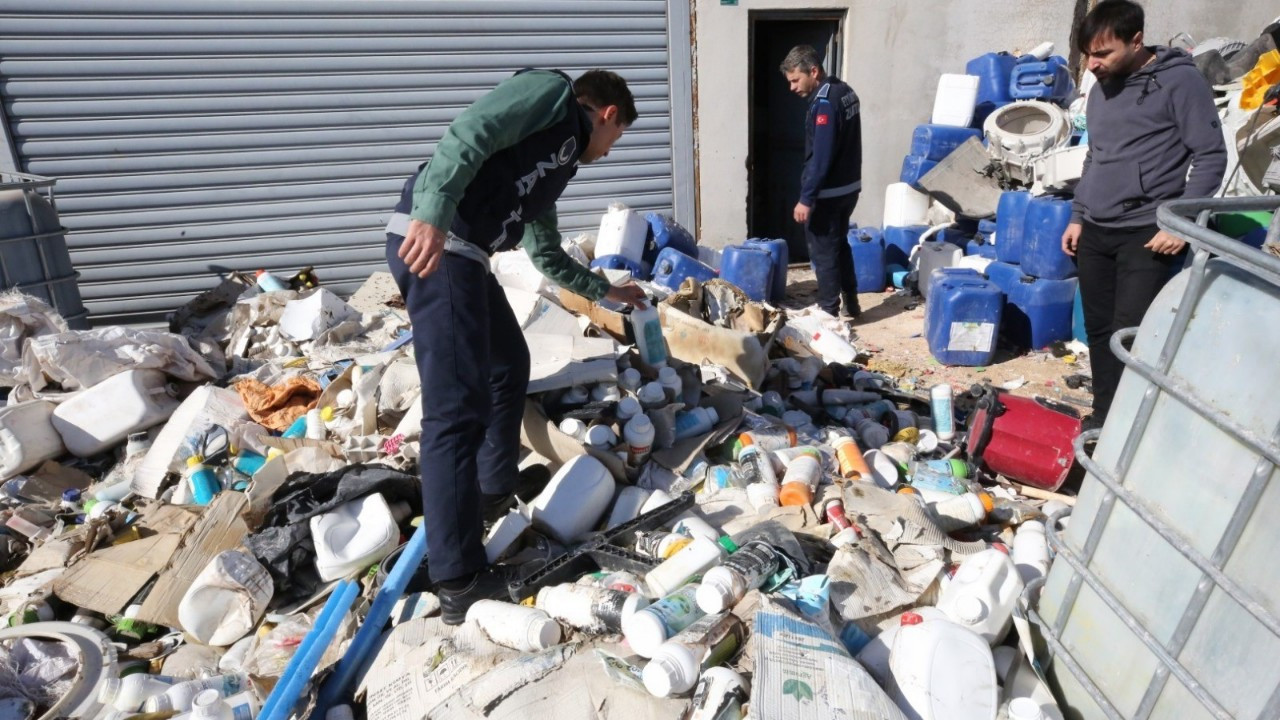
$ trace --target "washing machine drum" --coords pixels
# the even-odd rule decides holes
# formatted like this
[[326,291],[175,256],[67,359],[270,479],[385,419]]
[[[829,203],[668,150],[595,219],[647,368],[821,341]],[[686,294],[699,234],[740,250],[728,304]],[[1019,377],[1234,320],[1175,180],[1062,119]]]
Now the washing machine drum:
[[984,123],[984,132],[988,142],[988,149],[993,157],[1018,166],[1027,166],[1035,159],[1053,150],[1066,146],[1070,137],[1071,128],[1067,112],[1053,104],[1033,100],[1016,102],[999,108],[990,114]]

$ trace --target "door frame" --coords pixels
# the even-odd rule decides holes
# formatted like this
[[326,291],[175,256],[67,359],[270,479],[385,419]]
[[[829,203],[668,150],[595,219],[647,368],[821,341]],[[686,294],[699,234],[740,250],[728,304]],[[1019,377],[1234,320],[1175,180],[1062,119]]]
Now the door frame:
[[746,160],[747,179],[746,224],[748,235],[754,234],[753,219],[757,191],[756,186],[754,148],[755,140],[754,113],[750,111],[755,107],[755,61],[757,24],[763,21],[835,21],[836,27],[832,42],[828,45],[823,67],[828,74],[835,74],[833,68],[839,68],[843,58],[843,38],[844,26],[848,13],[847,9],[769,9],[748,11],[747,94],[746,108],[748,145]]

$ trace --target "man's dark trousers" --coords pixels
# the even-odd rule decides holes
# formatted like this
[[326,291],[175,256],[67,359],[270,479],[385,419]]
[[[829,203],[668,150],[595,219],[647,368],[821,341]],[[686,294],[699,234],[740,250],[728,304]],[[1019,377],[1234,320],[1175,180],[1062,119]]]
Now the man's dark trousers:
[[481,493],[492,495],[511,493],[516,483],[522,421],[531,361],[520,327],[498,282],[479,261],[459,255],[445,253],[437,270],[425,279],[412,275],[397,254],[403,237],[388,233],[387,260],[404,299],[413,329],[413,343],[421,381],[423,410],[420,463],[429,573],[433,581],[449,580],[482,570],[487,564],[484,548]]
[[1104,420],[1109,410],[1123,371],[1123,364],[1110,350],[1110,340],[1115,331],[1139,325],[1152,302],[1170,278],[1175,263],[1180,266],[1186,254],[1162,255],[1144,247],[1159,231],[1155,225],[1126,228],[1108,228],[1085,221],[1083,225],[1076,252],[1084,320],[1089,348],[1094,398],[1093,409],[1095,419]]
[[850,219],[860,194],[856,192],[839,197],[818,199],[810,210],[809,219],[804,228],[811,261],[814,267],[818,286],[818,303],[821,309],[834,316],[838,316],[842,297],[849,312],[856,315],[860,311],[856,291],[856,280],[851,249],[847,239]]

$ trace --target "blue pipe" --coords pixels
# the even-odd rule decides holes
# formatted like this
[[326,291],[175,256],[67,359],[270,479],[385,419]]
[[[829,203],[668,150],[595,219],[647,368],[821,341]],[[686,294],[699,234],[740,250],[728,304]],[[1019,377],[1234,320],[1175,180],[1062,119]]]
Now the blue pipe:
[[304,638],[287,667],[279,682],[270,694],[258,716],[258,720],[286,720],[291,714],[305,684],[309,679],[320,659],[336,634],[348,609],[353,605],[359,590],[359,585],[352,581],[342,581],[336,587],[326,603],[313,628]]
[[426,553],[426,539],[424,525],[420,525],[405,546],[375,597],[369,611],[343,657],[322,688],[313,717],[322,718],[329,708],[345,697],[354,682],[359,671],[363,668],[394,608]]

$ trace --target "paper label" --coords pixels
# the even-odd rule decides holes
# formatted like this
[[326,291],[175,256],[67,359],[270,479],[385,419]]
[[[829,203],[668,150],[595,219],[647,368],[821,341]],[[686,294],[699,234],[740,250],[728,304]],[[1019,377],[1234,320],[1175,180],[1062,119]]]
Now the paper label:
[[950,329],[950,334],[947,349],[951,351],[988,352],[992,349],[992,345],[995,333],[995,324],[989,323],[952,322]]

